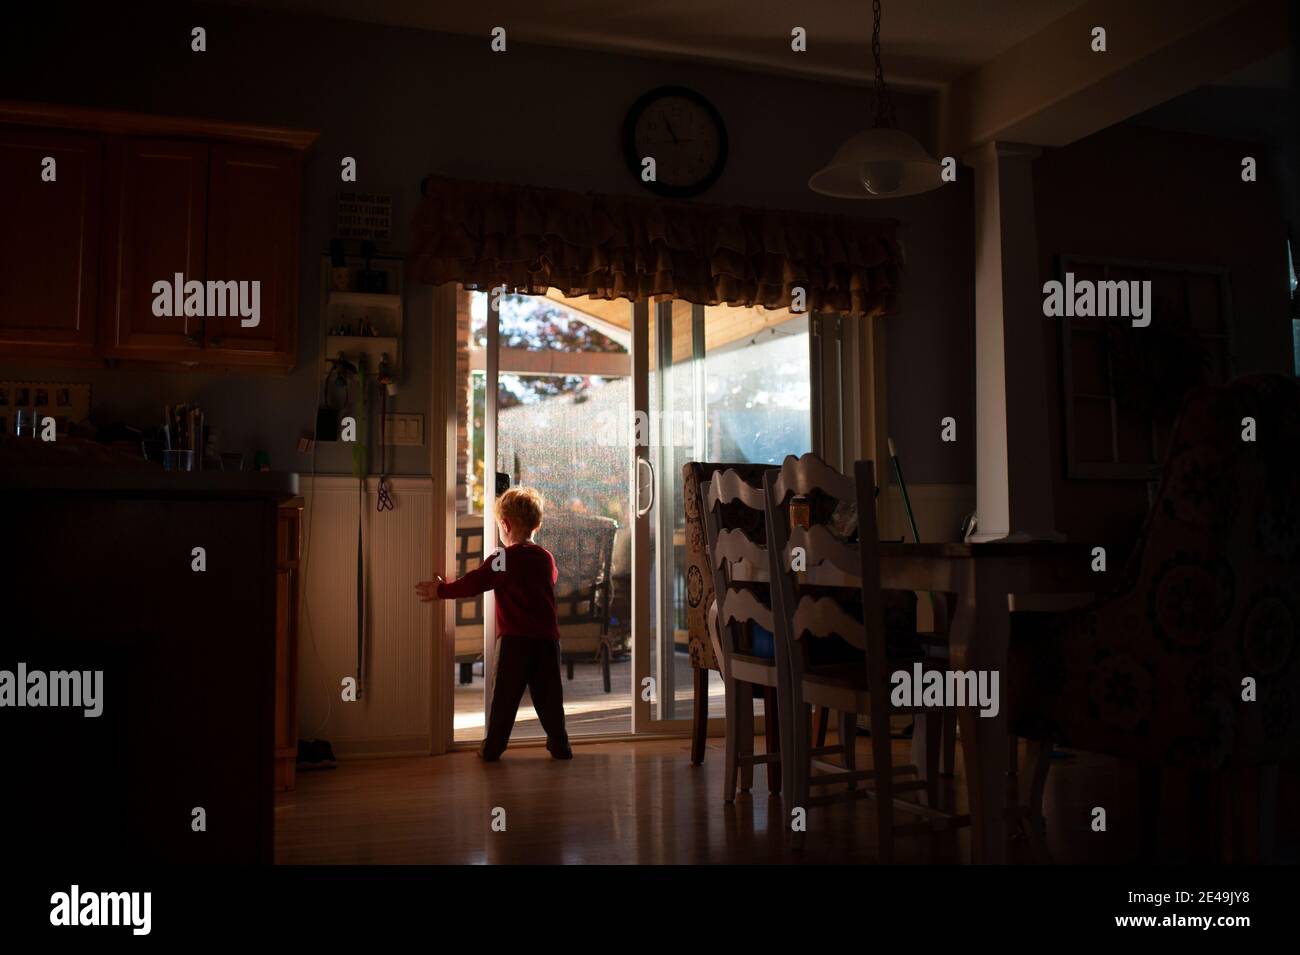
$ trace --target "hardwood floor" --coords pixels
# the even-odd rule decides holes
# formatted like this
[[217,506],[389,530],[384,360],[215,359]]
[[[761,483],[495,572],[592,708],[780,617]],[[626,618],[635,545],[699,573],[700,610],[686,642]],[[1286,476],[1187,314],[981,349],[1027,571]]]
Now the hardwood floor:
[[[763,773],[756,773],[757,789],[728,806],[722,802],[722,739],[710,739],[703,766],[690,765],[688,739],[575,745],[575,760],[558,763],[541,747],[512,747],[498,764],[484,764],[470,751],[434,757],[350,761],[331,771],[299,773],[297,791],[277,795],[276,861],[289,864],[382,863],[498,864],[541,863],[626,864],[773,863],[868,863],[876,860],[875,818],[869,802],[813,809],[801,851],[791,847],[779,798],[768,794]],[[1119,764],[1082,754],[1056,762],[1048,785],[1049,842],[1057,862],[1122,862],[1132,860],[1138,841],[1133,821],[1133,775]],[[969,861],[969,829],[951,833],[901,838],[895,855],[900,863],[951,863]],[[1093,833],[1089,826],[1091,806],[1112,806],[1108,833]],[[1019,839],[1012,844],[1012,861],[1030,862],[1028,844]],[[870,766],[869,739],[859,741],[859,767]],[[907,762],[907,742],[894,741],[894,762]],[[504,809],[505,831],[492,831],[495,808]],[[954,800],[956,787],[948,780],[944,799]]]
[[[601,666],[591,662],[580,662],[575,665],[572,681],[565,675],[563,686],[566,720],[570,736],[631,733],[631,660],[625,656],[611,664],[611,693],[604,692]],[[471,683],[459,684],[459,666],[454,691],[454,728],[456,742],[481,740],[484,730],[482,662],[474,663]],[[694,671],[685,652],[674,654],[674,698],[676,702],[674,718],[685,719],[692,713]],[[526,692],[519,708],[512,739],[535,739],[545,736]],[[724,690],[721,678],[717,671],[708,671],[710,675],[709,716],[716,718],[724,717]]]

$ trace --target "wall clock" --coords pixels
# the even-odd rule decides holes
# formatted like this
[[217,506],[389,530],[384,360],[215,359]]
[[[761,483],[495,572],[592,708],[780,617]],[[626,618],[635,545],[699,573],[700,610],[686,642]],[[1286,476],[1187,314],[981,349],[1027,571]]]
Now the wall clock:
[[[645,93],[629,109],[623,124],[623,145],[626,160],[631,171],[644,186],[658,195],[674,198],[685,198],[697,195],[711,186],[720,176],[726,163],[728,147],[726,130],[721,116],[710,102],[693,90],[678,86],[663,86]],[[656,181],[642,181],[643,160],[647,157],[655,158]]]

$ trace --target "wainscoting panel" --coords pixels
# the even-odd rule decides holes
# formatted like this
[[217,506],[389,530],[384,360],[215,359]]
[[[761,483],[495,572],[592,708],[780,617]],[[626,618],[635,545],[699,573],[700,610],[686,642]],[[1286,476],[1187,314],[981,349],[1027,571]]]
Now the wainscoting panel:
[[[360,499],[357,479],[345,476],[303,476],[301,485],[306,504],[303,517],[304,581],[299,640],[299,712],[302,737],[330,739],[338,755],[390,755],[430,752],[430,677],[433,643],[433,606],[417,601],[414,583],[428,576],[432,567],[433,483],[430,478],[390,478],[395,509],[377,512],[377,479],[367,479],[364,499]],[[365,679],[357,702],[342,702],[342,679],[356,675],[356,583],[358,504],[363,505],[362,534],[367,591]]]

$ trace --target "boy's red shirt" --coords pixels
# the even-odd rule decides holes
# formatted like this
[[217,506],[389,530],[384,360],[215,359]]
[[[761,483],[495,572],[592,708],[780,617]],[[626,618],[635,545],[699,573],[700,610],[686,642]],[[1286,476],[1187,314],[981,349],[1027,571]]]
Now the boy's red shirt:
[[437,591],[439,597],[458,599],[475,596],[489,590],[495,593],[497,636],[521,636],[560,640],[554,589],[559,574],[553,558],[546,549],[530,541],[505,547],[505,564],[503,570],[494,570],[492,565],[496,552],[486,557],[478,567],[458,580],[439,583]]

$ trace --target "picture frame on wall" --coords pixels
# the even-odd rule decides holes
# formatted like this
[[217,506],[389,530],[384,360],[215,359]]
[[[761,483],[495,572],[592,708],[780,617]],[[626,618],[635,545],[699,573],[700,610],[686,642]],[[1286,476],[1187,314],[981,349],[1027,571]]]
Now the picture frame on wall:
[[1181,397],[1196,383],[1224,383],[1236,373],[1232,334],[1232,296],[1227,268],[1064,254],[1057,258],[1057,278],[1063,282],[1068,272],[1090,281],[1151,281],[1153,314],[1150,327],[1134,329],[1128,319],[1081,318],[1063,319],[1059,328],[1059,374],[1062,404],[1065,474],[1068,479],[1150,481],[1164,455]]

